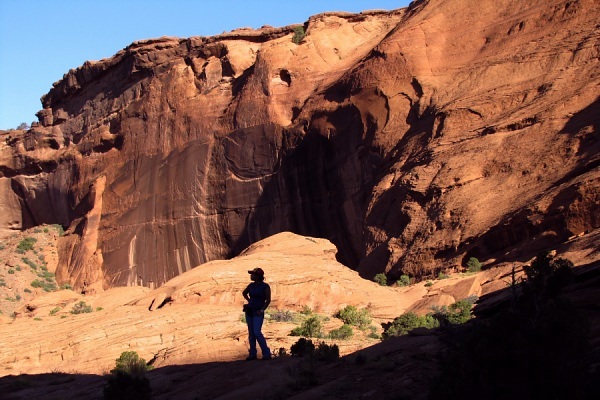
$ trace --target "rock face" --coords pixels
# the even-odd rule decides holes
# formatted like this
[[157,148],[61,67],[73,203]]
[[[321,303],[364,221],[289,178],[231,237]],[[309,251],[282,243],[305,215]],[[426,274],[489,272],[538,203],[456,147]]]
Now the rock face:
[[58,279],[84,291],[101,281],[104,287],[131,285],[155,287],[199,264],[236,255],[249,244],[284,230],[329,239],[339,248],[338,259],[367,278],[384,271],[392,279],[404,274],[420,277],[436,274],[440,269],[461,267],[472,255],[486,262],[526,259],[541,249],[558,245],[574,235],[585,234],[600,228],[600,97],[600,40],[597,34],[600,8],[595,0],[483,0],[476,5],[464,0],[414,1],[408,9],[357,14],[320,14],[303,24],[307,34],[298,45],[292,42],[293,27],[240,30],[209,38],[162,38],[134,43],[109,59],[88,63],[67,73],[43,98],[39,126],[2,142],[0,201],[12,207],[0,221],[4,230],[58,222],[69,229],[61,240]]

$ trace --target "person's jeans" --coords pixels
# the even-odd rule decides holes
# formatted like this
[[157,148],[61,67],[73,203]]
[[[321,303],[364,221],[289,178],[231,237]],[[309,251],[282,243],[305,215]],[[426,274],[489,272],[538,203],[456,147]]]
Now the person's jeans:
[[248,336],[250,346],[249,353],[250,357],[256,357],[257,353],[256,343],[258,343],[261,349],[263,358],[271,358],[271,353],[269,348],[267,345],[266,340],[264,336],[261,331],[262,326],[264,319],[264,315],[256,315],[252,312],[246,312],[245,316],[248,327],[249,337]]

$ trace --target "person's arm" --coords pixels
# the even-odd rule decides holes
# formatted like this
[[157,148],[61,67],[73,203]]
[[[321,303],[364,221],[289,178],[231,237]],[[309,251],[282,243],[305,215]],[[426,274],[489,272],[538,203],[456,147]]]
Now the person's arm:
[[250,288],[249,284],[243,291],[242,294],[245,300],[248,301],[250,300],[249,293],[249,286]]
[[268,307],[271,301],[271,290],[269,285],[268,284],[265,290],[265,303],[263,309],[264,312]]

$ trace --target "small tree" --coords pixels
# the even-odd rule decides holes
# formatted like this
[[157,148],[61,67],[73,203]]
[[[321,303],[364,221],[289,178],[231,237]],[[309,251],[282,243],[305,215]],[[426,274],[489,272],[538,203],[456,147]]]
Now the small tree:
[[364,328],[370,324],[372,320],[369,311],[365,308],[358,310],[355,306],[350,305],[337,312],[336,317],[342,320],[346,324],[356,326],[360,328]]
[[397,286],[402,286],[400,287],[409,286],[410,284],[410,278],[408,275],[404,274],[400,276],[400,277],[396,283]]
[[480,261],[476,258],[474,257],[470,257],[467,263],[467,271],[472,273],[481,271],[482,265]]
[[316,317],[311,317],[304,321],[300,327],[294,328],[291,333],[291,336],[302,336],[311,338],[312,337],[323,337],[322,326],[320,320]]
[[353,336],[353,331],[351,326],[347,324],[345,324],[338,328],[333,330],[329,332],[328,337],[331,339],[347,339]]
[[374,281],[375,282],[382,286],[387,286],[387,278],[385,274],[383,273],[379,273],[375,275],[373,279]]
[[303,26],[298,26],[294,28],[294,35],[292,39],[292,41],[294,44],[298,44],[302,41],[306,34]]
[[103,392],[105,400],[149,400],[151,397],[151,390],[150,383],[145,373],[152,368],[146,364],[144,359],[139,357],[137,353],[133,351],[128,351],[122,353],[116,361],[116,367],[112,370]]

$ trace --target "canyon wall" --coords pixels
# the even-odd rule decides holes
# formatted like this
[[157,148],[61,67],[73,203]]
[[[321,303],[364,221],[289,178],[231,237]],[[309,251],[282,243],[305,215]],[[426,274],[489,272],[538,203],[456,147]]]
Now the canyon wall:
[[156,286],[204,262],[232,257],[252,243],[282,231],[327,238],[339,248],[338,259],[367,278],[384,271],[392,280],[403,274],[419,277],[430,276],[445,268],[460,268],[472,255],[488,263],[531,258],[538,251],[600,228],[600,35],[600,7],[595,0],[483,0],[476,4],[463,0],[414,1],[408,8],[387,12],[317,14],[304,23],[305,35],[299,43],[292,41],[295,26],[238,30],[213,37],[163,38],[135,42],[111,58],[85,64],[68,72],[43,98],[38,122],[28,132],[5,132],[0,163],[0,201],[6,211],[0,220],[3,232],[54,222],[68,228],[60,243],[58,279],[84,291],[93,286]]

